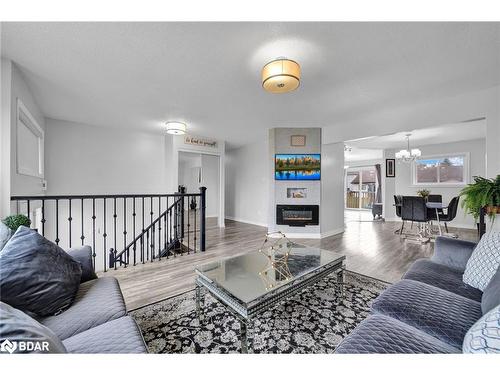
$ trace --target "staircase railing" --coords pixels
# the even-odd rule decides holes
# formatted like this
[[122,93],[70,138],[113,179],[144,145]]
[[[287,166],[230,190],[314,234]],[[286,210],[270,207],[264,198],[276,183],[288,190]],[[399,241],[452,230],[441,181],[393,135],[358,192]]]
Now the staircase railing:
[[81,195],[23,196],[11,196],[14,207],[10,211],[24,214],[32,220],[32,228],[37,230],[45,237],[64,248],[70,248],[75,245],[88,245],[92,247],[93,265],[96,270],[105,272],[109,269],[149,262],[192,252],[205,251],[206,245],[206,221],[205,217],[206,199],[206,187],[201,187],[199,193],[186,193],[184,188],[180,187],[179,192],[171,194]]

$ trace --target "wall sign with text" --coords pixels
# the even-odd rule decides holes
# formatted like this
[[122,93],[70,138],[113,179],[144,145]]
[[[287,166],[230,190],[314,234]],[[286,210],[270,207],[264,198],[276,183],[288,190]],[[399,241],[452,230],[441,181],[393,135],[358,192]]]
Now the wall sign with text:
[[184,143],[190,145],[199,146],[204,147],[217,148],[217,141],[209,139],[202,138],[186,135],[184,139]]

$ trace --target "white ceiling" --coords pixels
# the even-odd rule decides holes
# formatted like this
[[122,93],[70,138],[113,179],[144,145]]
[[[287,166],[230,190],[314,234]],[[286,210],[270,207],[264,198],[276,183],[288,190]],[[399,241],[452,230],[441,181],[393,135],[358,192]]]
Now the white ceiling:
[[359,148],[351,145],[351,151],[344,151],[344,156],[345,162],[354,162],[372,160],[379,160],[383,158],[383,149],[377,149]]
[[351,148],[351,151],[344,151],[345,162],[353,162],[383,159],[383,149],[401,149],[406,148],[406,134],[411,134],[410,139],[410,147],[415,147],[427,145],[456,142],[482,138],[486,138],[486,124],[485,119],[457,124],[451,124],[440,126],[406,131],[382,136],[370,137],[345,142],[345,144]]
[[[475,121],[456,124],[451,124],[434,127],[412,130],[380,136],[348,141],[345,143],[353,148],[353,154],[358,150],[364,150],[401,149],[406,147],[406,134],[411,134],[410,139],[410,147],[463,141],[482,138],[486,138],[486,124],[485,120],[479,120]],[[363,161],[368,159],[359,159]]]
[[[148,131],[161,131],[163,122],[170,120],[184,120],[192,133],[228,140],[230,148],[256,140],[267,128],[279,126],[313,127],[334,125],[337,121],[355,119],[360,114],[400,105],[491,87],[499,83],[499,36],[497,23],[2,23],[2,55],[11,59],[20,66],[46,117],[112,127],[137,128]],[[303,69],[301,87],[294,93],[275,95],[262,91],[259,72],[264,64],[278,56],[284,56],[297,60]]]

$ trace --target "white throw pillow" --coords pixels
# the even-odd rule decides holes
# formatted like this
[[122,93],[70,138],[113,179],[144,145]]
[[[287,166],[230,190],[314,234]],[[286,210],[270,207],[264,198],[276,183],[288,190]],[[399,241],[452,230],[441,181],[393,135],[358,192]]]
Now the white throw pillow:
[[500,353],[500,305],[492,309],[481,318],[470,328],[465,336],[462,349],[464,353],[480,354],[489,353]]
[[500,232],[491,231],[483,236],[476,247],[467,263],[463,278],[464,283],[484,291],[487,286],[499,267],[500,263]]

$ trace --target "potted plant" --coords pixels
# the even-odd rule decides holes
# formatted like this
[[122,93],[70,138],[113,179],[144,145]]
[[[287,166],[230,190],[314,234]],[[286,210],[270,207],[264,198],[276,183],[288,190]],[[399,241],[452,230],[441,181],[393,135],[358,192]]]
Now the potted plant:
[[19,214],[17,215],[12,215],[7,217],[3,220],[2,221],[8,228],[12,230],[12,233],[16,232],[17,229],[21,226],[23,226],[30,227],[31,223],[30,219],[24,215]]
[[465,212],[472,215],[477,222],[482,208],[484,208],[492,223],[494,220],[496,215],[500,213],[500,175],[497,175],[494,179],[490,179],[478,176],[474,176],[474,183],[468,185],[461,190],[460,196],[463,197],[461,205]]
[[424,198],[426,201],[427,199],[430,194],[430,190],[424,189],[422,189],[417,191],[417,195]]

